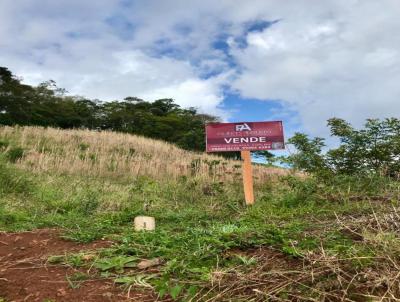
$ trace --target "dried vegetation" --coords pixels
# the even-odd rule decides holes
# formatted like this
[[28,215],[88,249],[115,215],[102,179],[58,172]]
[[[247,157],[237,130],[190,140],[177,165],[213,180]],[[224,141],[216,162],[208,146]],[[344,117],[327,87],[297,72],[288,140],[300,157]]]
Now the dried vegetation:
[[[160,180],[180,178],[184,176],[210,180],[229,181],[240,179],[241,175],[241,166],[239,161],[229,160],[216,156],[186,151],[168,143],[134,135],[104,131],[99,132],[88,130],[64,130],[51,128],[29,127],[0,127],[0,139],[8,142],[12,141],[14,145],[18,146],[24,150],[24,156],[18,162],[19,166],[35,171],[50,171],[54,173],[63,173],[115,177],[130,177],[147,176]],[[256,165],[254,169],[255,181],[264,182],[272,176],[287,174],[285,169]]]

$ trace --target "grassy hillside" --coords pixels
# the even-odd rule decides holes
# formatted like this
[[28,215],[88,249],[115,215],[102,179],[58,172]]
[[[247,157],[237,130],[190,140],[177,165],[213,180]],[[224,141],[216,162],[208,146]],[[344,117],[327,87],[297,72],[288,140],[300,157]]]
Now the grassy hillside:
[[[142,176],[148,176],[160,180],[171,179],[175,180],[184,176],[203,180],[234,181],[241,177],[241,169],[240,162],[226,159],[220,157],[186,151],[178,148],[171,144],[159,140],[155,140],[133,135],[105,131],[99,132],[87,130],[63,130],[51,128],[29,127],[0,127],[0,137],[2,141],[3,149],[19,147],[24,149],[24,156],[18,159],[18,165],[36,172],[42,172],[47,171],[59,174],[65,173],[69,174],[94,175],[103,177],[128,178],[132,179]],[[256,181],[264,182],[274,175],[288,173],[284,169],[268,167],[254,166],[254,174]]]
[[[301,178],[279,169],[256,166],[256,204],[251,207],[244,207],[239,162],[227,161],[217,157],[185,152],[171,145],[138,137],[107,132],[76,131],[35,128],[0,128],[0,231],[28,230],[45,227],[61,228],[64,238],[84,242],[102,238],[112,239],[114,243],[112,247],[84,253],[51,256],[48,262],[85,268],[90,278],[110,278],[127,291],[151,290],[161,299],[185,301],[395,301],[400,298],[400,248],[399,235],[400,215],[399,211],[400,187],[398,182],[379,177],[366,178],[338,177],[323,181],[313,177]],[[132,226],[133,217],[144,214],[154,216],[157,226],[155,232],[134,232]],[[136,265],[144,259],[157,259],[158,265],[149,269],[142,269]]]

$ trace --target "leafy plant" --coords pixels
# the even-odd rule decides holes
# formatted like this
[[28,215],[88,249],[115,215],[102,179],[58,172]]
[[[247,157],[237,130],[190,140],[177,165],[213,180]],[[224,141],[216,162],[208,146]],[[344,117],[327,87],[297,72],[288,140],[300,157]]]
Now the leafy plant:
[[315,173],[319,175],[330,174],[361,175],[366,176],[376,174],[392,177],[400,177],[400,119],[394,118],[388,118],[383,120],[375,119],[368,119],[365,124],[364,129],[358,130],[354,129],[349,123],[342,119],[334,118],[328,120],[328,126],[330,127],[332,136],[339,138],[340,142],[340,147],[323,152],[325,146],[324,139],[318,138],[311,139],[305,134],[297,133],[288,141],[295,146],[299,152],[288,157],[288,162],[294,166],[307,172]]
[[182,290],[182,286],[178,284],[176,285],[175,286],[171,288],[169,292],[171,296],[174,300],[177,299],[180,294]]
[[129,256],[124,256],[120,255],[122,256],[117,256],[109,258],[95,260],[97,261],[94,263],[94,267],[95,267],[102,271],[114,271],[118,273],[122,273],[124,272],[124,268],[132,268],[136,267],[136,265],[137,257]]

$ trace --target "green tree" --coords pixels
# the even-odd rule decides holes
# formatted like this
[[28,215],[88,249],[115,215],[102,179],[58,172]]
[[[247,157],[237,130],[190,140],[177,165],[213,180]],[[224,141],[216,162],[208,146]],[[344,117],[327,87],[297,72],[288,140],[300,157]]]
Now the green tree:
[[340,145],[336,148],[323,152],[323,147],[325,147],[324,139],[320,138],[311,139],[305,134],[297,133],[288,141],[295,146],[298,152],[288,157],[288,161],[295,167],[308,172],[315,173],[327,173],[353,175],[365,175],[378,174],[393,177],[398,177],[400,173],[400,120],[396,118],[389,118],[381,120],[377,119],[368,119],[365,124],[363,129],[358,130],[352,127],[349,123],[342,119],[336,118],[328,119],[328,124],[332,136],[340,139]]
[[0,67],[0,124],[9,125],[19,124],[24,125],[29,124],[32,116],[32,103],[30,102],[34,89],[30,86],[21,84],[20,79],[16,78],[6,67]]

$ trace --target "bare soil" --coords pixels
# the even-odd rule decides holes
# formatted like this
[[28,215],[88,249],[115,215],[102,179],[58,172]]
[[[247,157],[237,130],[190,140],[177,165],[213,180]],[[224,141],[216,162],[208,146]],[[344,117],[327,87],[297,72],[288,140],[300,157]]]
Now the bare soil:
[[6,299],[7,302],[18,302],[22,301],[35,302],[81,302],[96,302],[153,301],[157,298],[148,292],[130,292],[129,295],[120,288],[114,284],[112,280],[99,278],[94,276],[86,280],[80,281],[78,286],[72,286],[66,278],[80,271],[70,267],[59,265],[52,265],[47,262],[49,256],[81,251],[94,250],[112,245],[110,241],[98,241],[88,244],[81,244],[64,240],[59,235],[59,231],[52,229],[42,229],[37,231],[17,233],[0,233],[0,298]]

